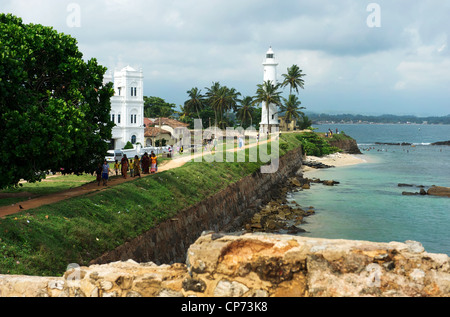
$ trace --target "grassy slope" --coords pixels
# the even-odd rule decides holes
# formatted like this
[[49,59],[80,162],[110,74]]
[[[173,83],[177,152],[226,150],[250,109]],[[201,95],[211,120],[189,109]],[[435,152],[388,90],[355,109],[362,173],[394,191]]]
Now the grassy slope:
[[[85,265],[91,260],[152,228],[161,222],[174,216],[177,212],[198,202],[221,190],[230,184],[258,170],[262,163],[194,163],[190,162],[179,168],[122,184],[98,193],[78,197],[11,216],[0,220],[0,274],[10,274],[44,276],[58,276],[64,273],[69,263]],[[280,141],[280,156],[301,144],[294,134],[284,134]]]

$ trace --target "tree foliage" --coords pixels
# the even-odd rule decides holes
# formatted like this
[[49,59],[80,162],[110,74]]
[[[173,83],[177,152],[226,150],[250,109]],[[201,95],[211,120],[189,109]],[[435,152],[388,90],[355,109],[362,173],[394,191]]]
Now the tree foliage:
[[24,24],[21,19],[12,15],[0,14],[0,153],[2,160],[0,167],[0,188],[16,185],[22,179],[32,182],[41,180],[47,171],[60,171],[77,174],[94,171],[98,163],[104,159],[108,146],[105,141],[110,139],[113,125],[109,116],[111,108],[110,99],[113,94],[112,83],[104,85],[103,79],[106,69],[98,64],[95,58],[85,62],[74,38],[58,32],[52,28],[34,24]]
[[242,127],[247,128],[253,125],[253,120],[255,117],[255,110],[253,102],[253,97],[249,96],[245,96],[240,102],[237,108],[237,117],[240,121]]
[[215,115],[215,125],[224,128],[227,124],[227,117],[224,115],[229,111],[236,111],[238,104],[240,100],[241,93],[234,88],[230,88],[226,86],[221,86],[219,82],[214,82],[211,87],[206,87],[207,91],[205,95],[207,105],[214,111]]
[[185,104],[186,111],[190,112],[194,113],[193,112],[197,113],[198,118],[200,119],[200,111],[204,108],[204,104],[205,102],[200,90],[196,87],[195,87],[188,91],[187,92],[189,99],[185,102],[184,106]]
[[311,156],[315,156],[320,157],[342,151],[338,148],[330,145],[324,138],[319,135],[315,133],[311,132],[312,133],[304,133],[295,137],[300,141],[301,141],[303,150],[306,155]]
[[[282,99],[281,92],[279,89],[281,85],[272,83],[272,81],[268,80],[262,84],[258,84],[257,87],[256,95],[253,99],[255,104],[263,104],[266,109],[267,113],[269,113],[269,108],[272,103],[278,107],[281,107],[282,103]],[[267,126],[269,127],[270,119],[267,115]],[[269,128],[268,132],[271,132]]]
[[175,114],[175,109],[176,105],[166,102],[163,98],[151,96],[149,97],[144,96],[144,116],[148,118],[170,117]]
[[287,69],[287,73],[282,75],[284,79],[285,80],[281,83],[281,87],[284,87],[289,86],[290,88],[290,95],[292,95],[292,91],[295,90],[298,95],[299,91],[299,88],[304,89],[304,85],[305,83],[303,77],[307,75],[302,73],[304,72],[298,67],[299,66],[294,64],[289,68]]
[[306,108],[299,106],[302,104],[301,103],[297,96],[291,94],[288,98],[289,99],[283,98],[284,104],[281,105],[281,109],[284,113],[285,117],[285,119],[290,121],[294,119],[298,121],[299,119],[300,121],[303,114],[304,116],[304,114],[301,110]]
[[[205,87],[205,91],[204,95],[196,86],[186,92],[188,97],[183,106],[180,106],[181,111],[176,111],[179,120],[190,124],[190,128],[194,128],[194,119],[202,119],[204,129],[214,124],[219,127],[232,126],[239,125],[246,128],[253,125],[259,128],[262,111],[262,106],[267,107],[271,104],[275,104],[284,111],[291,119],[295,118],[300,125],[310,127],[311,121],[300,110],[306,108],[300,107],[301,103],[296,95],[291,94],[294,91],[299,92],[299,88],[304,89],[304,75],[297,65],[293,65],[288,70],[287,74],[283,74],[284,81],[279,84],[268,81],[257,86],[256,96],[243,96],[236,89],[221,85],[218,81],[212,83],[211,87]],[[281,96],[281,89],[288,86],[290,89],[290,96],[286,99]]]

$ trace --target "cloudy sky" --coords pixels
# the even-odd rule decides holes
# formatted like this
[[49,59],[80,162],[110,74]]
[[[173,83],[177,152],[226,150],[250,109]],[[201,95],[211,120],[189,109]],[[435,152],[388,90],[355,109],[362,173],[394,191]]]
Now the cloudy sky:
[[286,0],[278,1],[258,0],[14,0],[0,0],[0,11],[17,15],[27,23],[36,23],[52,26],[59,31],[76,37],[86,60],[95,57],[103,65],[112,70],[128,65],[145,70],[145,95],[162,97],[167,101],[179,105],[187,99],[186,91],[196,86],[204,92],[214,81],[235,88],[244,95],[255,95],[257,85],[263,82],[263,58],[271,45],[279,62],[278,73],[279,79],[290,65],[296,64],[307,74],[305,90],[300,91],[300,98],[307,111],[332,113],[377,114],[410,114],[421,116],[450,114],[450,49],[449,45],[450,25],[450,0],[423,0],[419,1],[397,0]]

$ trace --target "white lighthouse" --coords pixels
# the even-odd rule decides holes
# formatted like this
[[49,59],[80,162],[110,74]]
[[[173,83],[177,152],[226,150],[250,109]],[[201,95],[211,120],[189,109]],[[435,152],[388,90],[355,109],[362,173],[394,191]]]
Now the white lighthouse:
[[[262,116],[260,126],[260,133],[265,135],[268,131],[268,121],[270,130],[275,127],[279,127],[278,114],[278,108],[276,105],[272,104],[269,105],[268,110],[266,105],[263,101],[262,108]],[[263,64],[264,68],[264,82],[271,81],[273,85],[277,85],[277,68],[278,64],[275,58],[275,55],[271,46],[266,54],[265,60]]]

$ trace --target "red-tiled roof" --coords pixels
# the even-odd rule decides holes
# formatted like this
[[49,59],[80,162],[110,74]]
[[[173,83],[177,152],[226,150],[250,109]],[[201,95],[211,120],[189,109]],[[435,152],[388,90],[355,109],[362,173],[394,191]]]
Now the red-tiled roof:
[[158,118],[152,119],[148,118],[144,118],[144,124],[145,122],[146,126],[153,125],[167,125],[171,127],[171,128],[188,127],[189,125],[190,124],[183,123],[174,119],[166,118]]
[[166,134],[170,135],[172,134],[168,131],[163,129],[161,129],[157,127],[151,127],[147,126],[145,130],[145,132],[144,136],[147,137],[155,137],[161,134]]

